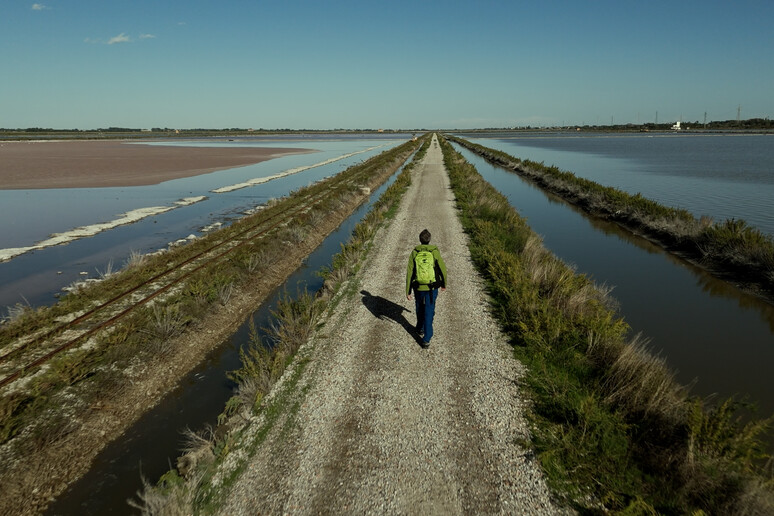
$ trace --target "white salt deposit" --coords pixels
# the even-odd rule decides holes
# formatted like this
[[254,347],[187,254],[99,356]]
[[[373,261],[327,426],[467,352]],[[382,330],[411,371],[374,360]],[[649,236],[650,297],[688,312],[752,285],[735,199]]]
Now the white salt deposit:
[[66,243],[79,239],[93,236],[101,232],[123,225],[134,223],[147,217],[160,214],[174,209],[178,207],[191,205],[206,199],[205,195],[180,199],[169,206],[161,206],[140,208],[126,212],[112,221],[79,227],[65,232],[52,234],[49,238],[28,247],[8,248],[0,249],[0,263],[7,261],[15,257],[28,252]]
[[220,228],[223,224],[222,222],[214,222],[214,223],[207,225],[200,229],[201,233],[206,233]]
[[373,150],[384,145],[376,146],[360,151],[346,154],[326,160],[321,162],[306,166],[298,167],[286,170],[277,174],[253,179],[245,182],[222,187],[212,190],[213,193],[224,193],[268,182],[272,180],[284,177],[317,167],[326,165],[355,155]]

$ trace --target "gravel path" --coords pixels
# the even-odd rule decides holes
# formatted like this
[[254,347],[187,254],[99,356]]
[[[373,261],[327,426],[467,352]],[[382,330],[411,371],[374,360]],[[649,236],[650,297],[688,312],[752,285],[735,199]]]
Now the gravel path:
[[[554,514],[567,512],[552,503],[533,456],[515,442],[528,437],[518,386],[521,368],[488,311],[482,284],[472,266],[439,148],[435,140],[421,165],[415,169],[412,185],[404,198],[397,218],[377,235],[375,245],[359,275],[358,298],[342,301],[315,341],[304,351],[309,362],[295,391],[297,411],[281,417],[252,458],[222,508],[222,514],[307,514],[328,513],[381,514],[450,514],[469,513]],[[410,330],[416,321],[413,304],[404,298],[405,272],[408,256],[425,226],[432,234],[432,244],[438,245],[449,272],[448,289],[438,295],[434,337],[428,350],[422,349]]]

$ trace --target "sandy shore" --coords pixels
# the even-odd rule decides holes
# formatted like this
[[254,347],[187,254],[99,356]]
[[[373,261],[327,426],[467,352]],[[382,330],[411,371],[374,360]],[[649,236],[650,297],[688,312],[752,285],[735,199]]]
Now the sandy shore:
[[198,175],[224,169],[248,165],[291,154],[314,152],[310,149],[298,149],[255,147],[193,147],[146,145],[116,141],[48,141],[44,142],[0,142],[0,189],[33,189],[134,186],[157,184],[169,180]]

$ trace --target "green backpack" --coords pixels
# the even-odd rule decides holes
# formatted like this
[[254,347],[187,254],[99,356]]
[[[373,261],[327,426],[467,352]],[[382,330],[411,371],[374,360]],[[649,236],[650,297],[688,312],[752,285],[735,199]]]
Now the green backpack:
[[435,271],[435,260],[431,251],[424,250],[417,252],[415,259],[416,280],[419,285],[430,285],[434,284],[436,280]]

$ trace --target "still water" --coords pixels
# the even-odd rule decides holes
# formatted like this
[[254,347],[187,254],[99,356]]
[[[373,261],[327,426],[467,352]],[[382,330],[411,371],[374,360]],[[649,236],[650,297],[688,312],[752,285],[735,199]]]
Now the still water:
[[[54,295],[67,285],[87,277],[97,277],[109,269],[120,270],[132,251],[146,253],[167,247],[169,243],[190,235],[201,236],[205,227],[215,222],[227,224],[242,216],[245,211],[338,172],[406,141],[410,135],[391,135],[381,138],[370,135],[336,138],[308,137],[283,138],[208,139],[162,142],[166,145],[283,147],[287,148],[314,149],[319,152],[286,156],[252,165],[169,181],[156,185],[131,187],[34,190],[0,190],[0,218],[3,222],[0,234],[0,250],[30,246],[57,233],[83,226],[112,221],[127,211],[156,206],[175,206],[172,210],[62,245],[58,245],[22,254],[0,264],[0,318],[6,315],[6,307],[20,303],[35,306],[51,304],[56,301]],[[215,189],[279,173],[291,169],[310,166],[352,153],[357,154],[259,185],[223,193],[214,193]],[[202,201],[186,206],[176,206],[175,202],[190,197],[204,197]]]
[[542,135],[514,135],[473,140],[477,143],[503,151],[516,157],[555,166],[606,186],[611,186],[633,194],[637,193],[668,206],[686,209],[698,217],[707,215],[718,221],[732,218],[743,219],[768,235],[774,236],[774,135],[686,134],[651,134],[639,133],[634,135],[609,134],[581,136],[574,134]]
[[322,288],[322,279],[317,273],[324,266],[330,266],[333,255],[340,251],[340,245],[348,239],[355,226],[400,173],[401,169],[370,195],[369,199],[317,248],[283,286],[275,290],[261,307],[225,342],[211,353],[199,366],[180,382],[177,388],[97,456],[90,471],[61,495],[47,510],[48,515],[72,514],[89,515],[137,513],[127,503],[128,499],[138,500],[137,493],[141,490],[143,477],[154,484],[163,473],[174,467],[176,459],[180,454],[184,429],[201,430],[207,425],[214,427],[218,415],[223,411],[226,401],[234,394],[235,384],[227,378],[226,372],[240,368],[239,350],[249,342],[249,320],[260,330],[269,326],[272,312],[281,297],[288,295],[292,297],[304,289],[313,292]]
[[[771,382],[771,366],[774,362],[774,307],[742,292],[729,284],[715,279],[696,268],[679,260],[646,241],[629,235],[611,224],[593,220],[557,198],[549,196],[512,173],[491,165],[473,153],[455,146],[493,186],[503,193],[526,220],[532,229],[543,237],[545,246],[564,261],[575,266],[578,272],[588,275],[597,283],[615,287],[611,295],[618,300],[620,313],[636,333],[650,339],[652,350],[666,359],[681,384],[695,383],[690,392],[704,396],[716,394],[722,397],[734,396],[757,403],[759,415],[765,417],[774,414],[774,387]],[[515,154],[513,147],[482,139],[478,143],[504,150],[517,157],[533,159],[527,153]],[[564,154],[565,161],[561,168],[575,172],[569,154]],[[597,163],[609,158],[594,156]],[[617,163],[620,158],[611,158]]]

